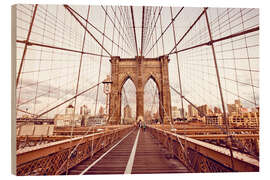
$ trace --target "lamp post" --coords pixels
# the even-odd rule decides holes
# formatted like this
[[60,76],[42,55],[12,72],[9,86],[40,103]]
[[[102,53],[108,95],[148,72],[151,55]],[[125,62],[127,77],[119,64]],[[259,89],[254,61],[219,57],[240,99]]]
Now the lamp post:
[[109,98],[110,96],[109,95],[111,92],[111,85],[112,83],[111,78],[108,74],[107,77],[102,83],[104,84],[104,89],[103,87],[104,92],[106,95],[106,108],[105,112],[106,110],[106,114],[108,117],[109,112],[108,108]]

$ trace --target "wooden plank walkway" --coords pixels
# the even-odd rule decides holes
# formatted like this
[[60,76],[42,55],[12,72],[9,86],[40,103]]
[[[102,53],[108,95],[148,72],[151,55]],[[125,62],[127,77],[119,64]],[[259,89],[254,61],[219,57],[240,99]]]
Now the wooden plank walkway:
[[189,172],[185,166],[177,159],[171,155],[163,145],[158,142],[158,140],[151,136],[151,135],[147,130],[140,132],[140,135],[134,163],[132,171],[132,174],[139,174],[160,173],[187,173]]
[[[86,172],[83,174],[123,174],[129,172],[129,171],[125,169],[131,169],[131,174],[138,174],[161,173],[187,173],[188,171],[184,165],[175,158],[153,137],[151,135],[147,130],[145,131],[140,130],[140,133],[138,137],[136,149],[135,149],[134,143],[138,134],[138,128],[132,132],[124,139],[117,145],[112,149],[111,148],[115,145],[112,145],[100,151],[95,155],[91,158],[87,159],[73,168],[69,170],[68,174],[72,175],[79,174]],[[134,161],[132,161],[132,149],[136,150],[135,155]],[[110,149],[112,150],[104,155]],[[88,167],[92,164],[91,168]],[[96,163],[93,165],[94,161]],[[100,160],[97,162],[95,161]]]

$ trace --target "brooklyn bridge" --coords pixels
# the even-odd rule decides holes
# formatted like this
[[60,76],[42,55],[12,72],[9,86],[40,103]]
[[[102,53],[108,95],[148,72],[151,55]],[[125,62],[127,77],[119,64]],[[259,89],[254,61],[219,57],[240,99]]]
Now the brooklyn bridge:
[[13,38],[16,54],[13,58],[15,71],[13,75],[15,80],[13,85],[17,95],[14,99],[16,115],[12,120],[16,127],[16,174],[20,176],[31,175],[133,174],[168,173],[223,172],[259,172],[259,166],[259,36],[259,10],[255,8],[218,8],[204,7],[200,8],[180,7],[136,6],[97,6],[20,4],[12,7],[15,19]]

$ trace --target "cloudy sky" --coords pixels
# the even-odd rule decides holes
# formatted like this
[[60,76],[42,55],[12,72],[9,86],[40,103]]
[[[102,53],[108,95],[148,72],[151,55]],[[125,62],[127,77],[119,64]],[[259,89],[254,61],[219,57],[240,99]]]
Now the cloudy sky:
[[[94,86],[106,78],[110,73],[110,55],[132,58],[136,56],[136,45],[134,36],[132,16],[130,7],[92,6],[85,6],[41,5],[37,6],[37,10],[29,40],[33,45],[28,45],[23,64],[22,59],[25,45],[35,6],[31,5],[17,5],[17,41],[16,45],[17,55],[17,78],[19,68],[22,64],[22,70],[17,87],[17,109],[26,110],[30,113],[38,115],[52,108],[79,93]],[[177,62],[176,53],[170,54],[169,73],[170,85],[179,91],[178,70],[179,67],[182,84],[183,95],[196,105],[206,104],[221,107],[219,90],[211,46],[207,45],[187,50],[187,48],[209,42],[209,35],[205,15],[201,16],[192,29],[184,36],[190,27],[203,11],[203,8],[173,7],[145,7],[143,55],[147,57],[157,57],[178,50],[183,50],[178,53],[178,66]],[[236,99],[240,99],[245,107],[252,108],[259,105],[259,30],[217,42],[214,46],[225,104],[232,103]],[[245,9],[209,8],[207,12],[212,36],[214,40],[259,27],[259,9]],[[77,98],[76,109],[85,104],[90,107],[93,114],[101,106],[105,106],[106,98],[103,92],[103,84],[88,91]],[[145,90],[145,97],[148,101],[145,105],[145,110],[156,109],[158,104],[154,82],[149,81]],[[142,25],[142,7],[133,7],[135,30],[138,49],[141,49]],[[131,81],[127,81],[124,87],[126,94],[126,98],[122,97],[122,104],[129,103],[133,108],[132,114],[135,114],[135,89]],[[55,113],[63,113],[66,106],[75,103],[75,98],[44,116],[53,117]],[[180,99],[178,94],[171,89],[172,105],[180,107]],[[174,23],[176,41],[180,44],[175,48],[174,35],[171,20],[176,16]],[[185,102],[185,108],[189,105]],[[18,113],[19,117],[23,113]]]

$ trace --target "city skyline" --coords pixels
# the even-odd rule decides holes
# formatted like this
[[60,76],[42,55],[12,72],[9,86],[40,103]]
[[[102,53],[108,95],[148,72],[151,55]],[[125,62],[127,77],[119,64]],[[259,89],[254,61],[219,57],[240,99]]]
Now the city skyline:
[[[71,97],[76,93],[84,90],[105,79],[110,73],[110,66],[109,57],[102,57],[85,54],[83,58],[80,82],[77,91],[76,86],[78,70],[80,54],[64,53],[58,50],[45,49],[45,47],[31,46],[28,50],[24,68],[17,89],[17,109],[25,111],[27,109],[30,114],[40,114],[53,105]],[[258,32],[252,33],[225,43],[217,42],[216,51],[224,97],[225,104],[231,104],[235,98],[239,98],[246,107],[251,108],[259,105],[259,56],[258,45],[259,39]],[[213,106],[222,107],[212,59],[211,49],[207,46],[203,46],[198,50],[189,50],[179,54],[179,65],[182,82],[183,95],[195,104],[206,104]],[[30,40],[39,43],[45,42],[49,45],[60,46],[72,49],[80,49],[83,41],[84,30],[62,5],[40,5]],[[211,24],[214,39],[259,25],[258,15],[259,11],[255,8],[249,9],[236,8],[232,9],[220,8],[209,8],[209,17],[213,24]],[[157,24],[156,28],[157,32],[153,31],[153,37],[148,42],[147,57],[156,57],[163,54],[163,47],[166,54],[174,47],[172,29],[169,23],[171,19],[170,7],[163,7],[161,13],[163,25]],[[180,39],[185,32],[202,11],[204,8],[195,8],[185,7],[174,23],[177,32],[176,39]],[[76,111],[79,111],[79,106],[85,104],[95,111],[100,105],[105,106],[106,98],[103,92],[103,84],[77,98]],[[178,47],[180,49],[209,41],[206,29],[205,18],[201,18],[192,30],[193,37],[187,36]],[[120,17],[120,11],[115,7],[108,6],[100,7],[95,5],[91,9],[89,22],[102,31],[105,25],[99,23],[105,21],[105,13],[106,9],[110,16],[114,17],[114,9]],[[172,87],[179,91],[176,55],[171,53],[169,67],[169,81]],[[107,55],[87,32],[84,52],[102,52],[103,56]],[[122,57],[135,57],[136,53],[129,55],[105,38],[104,43],[105,48],[110,49],[113,55],[118,53]],[[105,34],[112,37],[114,31],[115,39],[122,39],[123,48],[128,48],[128,46],[114,28],[113,24],[107,16]],[[135,29],[137,36],[141,37],[141,7],[134,7],[135,19]],[[30,15],[33,11],[33,7],[22,5],[18,10],[18,16],[24,16],[27,22],[30,21]],[[25,37],[27,27],[26,23],[18,19],[17,40],[19,41]],[[181,106],[179,93],[171,92],[172,105]],[[87,6],[73,6],[74,10],[86,18],[87,12]],[[19,66],[23,49],[23,43],[17,43],[17,66]],[[90,32],[101,42],[102,38],[96,29],[89,25]],[[49,117],[64,111],[64,107],[62,106],[45,116]],[[156,40],[161,34],[161,28],[163,31],[170,26],[151,51],[149,51]],[[134,97],[134,88],[127,86],[127,97]],[[157,17],[160,8],[151,9],[151,17]],[[172,7],[173,17],[180,11],[181,7]],[[47,25],[42,22],[51,23],[55,26],[59,26],[59,30]],[[129,99],[130,106],[135,106],[135,102]],[[93,74],[99,74],[98,68],[101,64],[100,77]],[[149,99],[153,100],[153,95],[149,93]],[[141,38],[137,38],[138,44],[140,44]],[[187,108],[188,103],[184,102],[184,107]],[[94,73],[89,77],[89,72]],[[22,113],[18,111],[18,117]],[[69,42],[74,40],[75,44]],[[26,9],[24,13],[21,9]],[[66,22],[71,22],[70,26]],[[31,71],[32,67],[36,70]]]

